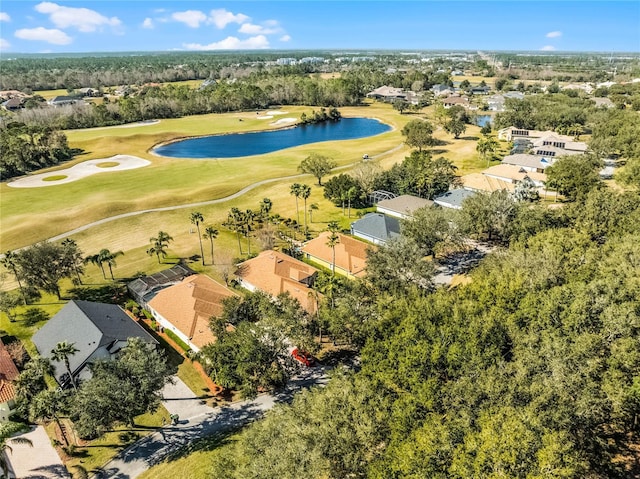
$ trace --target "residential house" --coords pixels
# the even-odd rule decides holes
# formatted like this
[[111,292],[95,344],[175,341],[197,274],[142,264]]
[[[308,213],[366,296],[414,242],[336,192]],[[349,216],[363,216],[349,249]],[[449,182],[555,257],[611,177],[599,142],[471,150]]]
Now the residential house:
[[505,99],[504,95],[500,94],[496,94],[486,98],[486,102],[488,110],[492,111],[503,112],[505,108]]
[[546,174],[532,171],[528,171],[518,166],[506,164],[499,164],[486,169],[481,173],[485,176],[512,183],[515,185],[527,177],[532,180],[535,185],[542,188],[547,179]]
[[23,108],[24,100],[24,98],[20,97],[13,97],[3,102],[2,105],[7,111],[15,111],[19,109]]
[[525,95],[522,92],[518,91],[510,91],[503,93],[502,97],[503,96],[506,99],[508,99],[523,100]]
[[441,101],[443,105],[447,109],[457,105],[462,106],[466,108],[470,105],[468,97],[463,96],[451,96]]
[[433,205],[432,201],[411,195],[402,195],[395,198],[383,200],[377,203],[377,212],[387,215],[402,219],[406,219],[411,217],[414,211],[420,208]]
[[369,213],[351,224],[351,234],[356,237],[369,241],[377,245],[382,244],[400,235],[400,224],[398,218],[385,215],[381,213]]
[[384,85],[384,86],[379,87],[370,92],[366,94],[367,97],[387,102],[397,100],[406,100],[407,95],[402,88],[397,88]]
[[288,293],[294,298],[298,300],[303,308],[312,314],[316,309],[316,303],[313,297],[311,288],[319,271],[307,264],[278,251],[266,250],[255,257],[239,264],[236,274],[239,284],[250,291],[263,291],[275,298],[281,294]]
[[179,283],[185,278],[196,273],[184,264],[177,264],[177,265],[149,276],[138,278],[127,285],[128,290],[134,299],[140,306],[147,307],[147,303],[161,290]]
[[488,86],[483,86],[477,85],[479,86],[475,86],[470,89],[470,93],[474,95],[487,95],[491,90],[492,89]]
[[588,149],[588,145],[584,142],[574,141],[572,137],[564,135],[550,134],[551,135],[546,135],[532,142],[534,149],[534,154],[541,154],[539,153],[535,153],[536,150],[541,149],[556,152],[556,154],[542,154],[542,156],[558,156],[574,154],[584,154]]
[[52,352],[58,343],[63,342],[73,344],[78,351],[68,357],[71,373],[74,379],[89,379],[91,375],[89,365],[95,360],[115,358],[123,347],[125,347],[129,338],[137,337],[150,344],[157,345],[157,341],[117,305],[77,300],[73,300],[68,303],[38,331],[33,336],[32,340],[41,356],[51,359],[55,369],[54,377],[62,387],[69,387],[71,383],[64,362],[52,360]]
[[[326,231],[322,233],[316,238],[307,242],[302,248],[304,258],[314,262],[328,269],[332,269],[333,264],[335,267],[335,272],[351,278],[364,276],[367,256],[366,251],[371,246],[349,236],[337,232],[338,242],[334,248],[327,245],[331,232]],[[334,250],[335,252],[335,264],[334,261]]]
[[498,131],[498,139],[505,141],[514,141],[518,139],[523,139],[532,140],[540,138],[551,135],[556,135],[556,133],[549,131],[544,131],[530,130],[518,128],[512,126],[510,127],[504,128]]
[[552,161],[535,155],[525,154],[513,154],[505,157],[502,161],[503,164],[515,166],[520,168],[526,171],[533,172],[543,173],[546,168],[552,164]]
[[458,188],[459,189],[450,190],[445,193],[434,198],[434,204],[438,205],[444,208],[457,209],[462,209],[462,206],[465,199],[472,197],[476,194],[474,191],[466,190],[468,189]]
[[433,92],[436,97],[445,96],[450,96],[455,93],[455,92],[454,88],[449,86],[445,84],[436,84],[431,87],[431,91]]
[[488,176],[481,173],[473,173],[461,176],[461,182],[463,189],[472,192],[485,192],[489,193],[496,191],[505,190],[511,192],[515,191],[515,185],[511,180],[507,180],[493,176]]
[[209,326],[209,319],[214,316],[220,316],[223,310],[223,299],[238,295],[207,276],[199,274],[188,276],[179,283],[160,290],[148,303],[148,308],[155,319],[162,327],[173,332],[196,352],[207,344],[216,340]]
[[16,396],[15,389],[12,382],[18,377],[19,373],[17,367],[1,339],[0,341],[0,422],[7,422],[14,411],[16,406],[15,401]]
[[57,107],[71,105],[76,103],[79,101],[76,97],[66,96],[57,96],[47,102],[50,106]]

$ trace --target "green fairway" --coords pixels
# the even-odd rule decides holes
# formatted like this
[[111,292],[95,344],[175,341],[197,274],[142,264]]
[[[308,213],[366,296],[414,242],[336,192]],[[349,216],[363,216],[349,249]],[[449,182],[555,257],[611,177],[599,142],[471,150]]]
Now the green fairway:
[[[170,253],[176,260],[198,253],[198,239],[190,232],[189,213],[196,209],[204,214],[206,225],[214,224],[222,233],[216,241],[218,255],[227,248],[234,257],[239,255],[234,235],[221,226],[231,207],[255,209],[262,198],[267,197],[273,201],[273,212],[285,217],[295,218],[295,201],[288,191],[292,182],[300,182],[312,185],[312,195],[307,204],[317,203],[321,209],[314,213],[314,224],[309,224],[311,231],[322,231],[328,221],[338,220],[345,229],[354,219],[343,216],[341,210],[325,200],[314,178],[308,175],[295,177],[300,161],[314,151],[331,157],[342,167],[359,162],[364,151],[372,157],[380,155],[378,161],[385,169],[403,159],[410,150],[402,145],[401,129],[406,122],[423,115],[401,115],[387,104],[375,103],[364,107],[341,108],[342,115],[377,118],[392,126],[393,130],[371,138],[317,143],[257,156],[235,159],[205,160],[161,158],[148,152],[160,142],[183,137],[274,128],[270,123],[282,118],[298,118],[302,112],[311,113],[312,107],[281,107],[282,113],[268,120],[258,120],[255,111],[205,115],[166,120],[140,126],[103,128],[67,131],[70,146],[85,151],[70,162],[48,170],[55,177],[56,171],[90,159],[107,158],[117,154],[128,154],[151,160],[151,166],[125,171],[108,171],[65,184],[36,188],[13,188],[1,184],[2,207],[0,214],[2,224],[1,249],[6,250],[26,246],[98,220],[125,213],[211,201],[229,196],[254,183],[273,179],[234,199],[213,204],[131,216],[95,226],[73,236],[86,254],[105,248],[127,252],[117,270],[123,277],[162,267],[145,253],[151,237],[161,230],[169,232],[176,240],[170,245]],[[447,142],[434,154],[447,157],[459,166],[460,174],[484,168],[477,158],[475,146],[479,128],[470,126],[462,139],[454,140],[441,129],[434,134]],[[424,111],[429,115],[432,106]]]

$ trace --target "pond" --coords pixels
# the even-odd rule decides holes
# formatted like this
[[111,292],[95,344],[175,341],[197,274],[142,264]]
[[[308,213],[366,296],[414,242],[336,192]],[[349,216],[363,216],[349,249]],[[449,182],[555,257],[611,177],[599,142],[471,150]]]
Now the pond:
[[301,145],[326,141],[347,140],[368,137],[389,131],[391,127],[375,119],[363,118],[344,118],[337,122],[326,122],[318,124],[312,124],[283,129],[258,132],[227,134],[185,139],[155,147],[152,151],[160,156],[178,158],[232,158],[263,154]]
[[486,125],[487,123],[491,123],[492,119],[492,115],[476,115],[475,120],[475,124],[478,126],[482,127]]

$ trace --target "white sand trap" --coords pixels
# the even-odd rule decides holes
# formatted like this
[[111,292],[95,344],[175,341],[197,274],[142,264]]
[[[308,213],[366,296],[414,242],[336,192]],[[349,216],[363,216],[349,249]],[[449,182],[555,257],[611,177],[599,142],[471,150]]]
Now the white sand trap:
[[119,125],[108,126],[102,127],[97,127],[91,128],[79,129],[76,131],[90,131],[110,129],[119,128],[130,128],[146,126],[154,125],[160,123],[160,120],[156,119],[154,120],[147,120]]
[[279,126],[277,125],[290,124],[294,123],[297,121],[296,118],[293,118],[289,117],[287,118],[283,118],[269,124]]
[[[75,165],[70,168],[24,177],[8,183],[8,186],[18,188],[26,188],[51,186],[68,183],[94,174],[107,172],[128,170],[143,167],[151,164],[151,162],[138,157],[127,155],[116,155],[109,158],[89,160]],[[106,165],[102,167],[98,165],[111,163],[117,163],[117,165],[110,166]],[[52,178],[52,180],[45,181],[46,178]]]
[[265,113],[268,115],[281,115],[289,113],[287,111],[277,110],[269,110]]
[[264,116],[257,116],[256,119],[261,120],[271,119],[274,117],[270,115],[266,115]]

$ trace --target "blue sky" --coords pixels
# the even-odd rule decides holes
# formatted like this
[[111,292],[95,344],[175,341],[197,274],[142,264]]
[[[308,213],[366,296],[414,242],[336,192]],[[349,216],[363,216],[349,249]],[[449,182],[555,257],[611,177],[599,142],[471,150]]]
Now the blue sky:
[[410,50],[451,49],[640,52],[640,1],[506,1],[324,1],[298,0],[228,1],[184,0],[171,2],[140,0],[104,0],[100,1],[66,0],[43,1],[3,0],[0,4],[0,50],[4,56],[12,53],[123,51],[221,50],[258,49],[287,50],[316,49],[403,49]]

